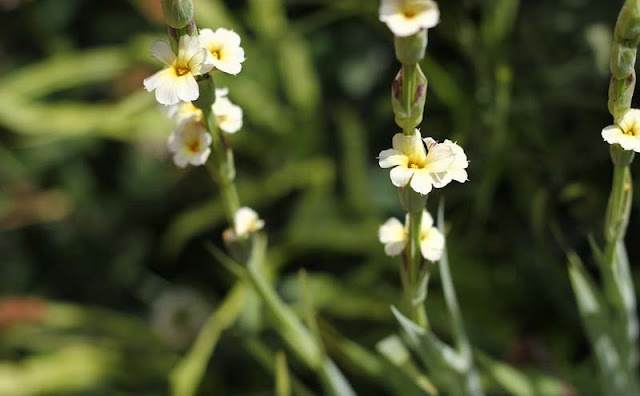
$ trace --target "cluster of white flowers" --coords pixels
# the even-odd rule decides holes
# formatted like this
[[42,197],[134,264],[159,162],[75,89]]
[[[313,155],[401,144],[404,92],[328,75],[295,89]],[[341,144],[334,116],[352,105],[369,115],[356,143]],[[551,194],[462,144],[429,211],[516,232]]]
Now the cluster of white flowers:
[[[395,256],[401,254],[407,244],[409,235],[408,230],[409,221],[408,214],[404,225],[396,218],[389,218],[379,229],[378,233],[379,239],[384,245],[385,253],[390,256]],[[425,259],[433,262],[439,260],[443,253],[445,240],[443,236],[437,228],[433,227],[433,218],[427,211],[423,211],[420,232],[420,250],[422,255]]]
[[382,0],[379,10],[379,19],[387,25],[394,35],[401,37],[405,37],[413,35],[424,29],[429,29],[437,25],[440,18],[440,14],[438,6],[436,2],[431,0]]
[[[176,55],[167,41],[161,40],[154,43],[150,53],[165,65],[163,69],[144,80],[144,87],[150,92],[155,91],[156,101],[168,107],[167,115],[176,123],[176,128],[168,139],[168,149],[172,153],[175,164],[181,168],[189,164],[197,166],[205,163],[211,151],[209,147],[212,139],[205,127],[202,110],[193,105],[192,101],[198,100],[199,94],[197,77],[216,70],[235,75],[240,72],[245,58],[239,35],[231,30],[220,28],[214,32],[210,29],[201,29],[198,36],[183,35],[179,41]],[[227,133],[236,133],[242,126],[243,112],[239,106],[233,104],[228,98],[228,88],[216,89],[216,99],[212,106],[212,111],[218,128]]]
[[397,187],[404,187],[408,185],[415,191],[423,195],[428,194],[434,188],[442,188],[454,180],[463,183],[467,180],[467,173],[468,161],[463,149],[455,143],[448,140],[438,144],[433,138],[422,139],[419,131],[415,130],[414,135],[408,136],[399,133],[395,134],[392,141],[393,148],[381,151],[379,155],[379,165],[383,168],[391,168],[390,177],[393,184]]
[[629,109],[622,116],[617,125],[611,125],[604,128],[601,133],[604,140],[610,144],[618,144],[625,150],[640,152],[640,109]]

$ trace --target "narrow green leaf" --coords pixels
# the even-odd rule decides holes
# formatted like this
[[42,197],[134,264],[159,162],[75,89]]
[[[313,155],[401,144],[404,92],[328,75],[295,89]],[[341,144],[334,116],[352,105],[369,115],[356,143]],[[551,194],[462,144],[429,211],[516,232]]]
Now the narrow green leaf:
[[170,382],[173,396],[191,396],[195,394],[206,370],[207,364],[211,358],[212,354],[223,331],[230,327],[236,320],[242,311],[247,293],[246,286],[238,284],[231,290],[217,310],[209,317],[189,351],[170,373]]
[[285,352],[279,351],[276,355],[276,393],[275,391],[276,396],[291,396],[291,385],[289,379],[289,374]]

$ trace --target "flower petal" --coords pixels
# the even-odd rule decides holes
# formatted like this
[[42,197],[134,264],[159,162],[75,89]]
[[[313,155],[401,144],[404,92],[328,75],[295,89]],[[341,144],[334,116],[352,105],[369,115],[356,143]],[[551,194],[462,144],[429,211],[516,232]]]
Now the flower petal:
[[408,163],[408,157],[401,152],[397,150],[393,149],[388,149],[380,152],[379,157],[379,166],[382,168],[389,168],[395,166],[402,166],[407,167]]
[[427,231],[422,233],[420,243],[420,248],[422,256],[426,259],[433,262],[439,260],[442,256],[444,249],[444,245],[445,241],[443,236],[438,229],[432,227]]
[[176,78],[175,83],[176,87],[177,95],[179,99],[186,102],[190,102],[196,100],[199,96],[199,88],[197,83],[192,74],[188,74]]
[[397,187],[403,187],[407,185],[411,179],[415,171],[406,167],[401,166],[397,166],[390,171],[390,177],[393,184]]
[[168,66],[172,65],[176,58],[176,56],[171,48],[170,44],[164,40],[160,40],[153,43],[151,50],[151,55],[160,61],[164,64]]
[[407,234],[405,229],[402,223],[396,218],[391,217],[384,224],[379,227],[378,233],[378,237],[381,243],[386,244],[402,241],[406,241]]
[[415,170],[410,185],[413,190],[423,195],[427,195],[432,189],[433,181],[431,176],[427,170],[423,169]]

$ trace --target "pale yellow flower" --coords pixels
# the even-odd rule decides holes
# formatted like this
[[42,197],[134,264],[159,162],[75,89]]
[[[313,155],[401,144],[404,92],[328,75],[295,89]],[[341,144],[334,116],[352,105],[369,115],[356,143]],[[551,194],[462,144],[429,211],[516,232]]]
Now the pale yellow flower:
[[180,38],[178,56],[175,55],[168,42],[162,40],[154,43],[150,53],[157,59],[165,64],[165,68],[144,80],[144,86],[150,92],[155,91],[157,101],[164,105],[173,105],[181,101],[193,101],[199,97],[199,89],[195,77],[209,72],[213,66],[206,62],[207,58],[207,51],[201,47],[197,37],[185,35]]
[[173,153],[173,159],[175,164],[180,167],[184,167],[188,164],[196,166],[204,164],[211,152],[210,145],[212,141],[212,137],[200,122],[191,120],[183,123],[171,134],[168,140],[168,147],[170,152]]
[[456,160],[456,154],[450,145],[436,144],[427,152],[419,131],[417,129],[413,136],[406,136],[400,133],[393,136],[393,149],[383,150],[379,155],[379,165],[383,168],[391,168],[390,177],[393,184],[397,187],[404,187],[408,185],[415,191],[423,195],[429,194],[433,187],[440,188],[447,184],[442,182],[442,177],[438,176],[447,172],[452,166]]
[[619,144],[624,150],[632,150],[636,152],[640,152],[640,110],[636,109],[630,109],[625,112],[617,125],[611,125],[604,128],[601,133],[604,140],[611,144]]
[[[404,226],[397,218],[390,218],[379,228],[378,235],[380,242],[384,244],[385,253],[390,256],[395,256],[401,254],[404,250],[409,238],[408,229],[409,221],[407,216]],[[433,218],[426,210],[423,211],[420,232],[420,249],[422,257],[428,260],[434,262],[441,258],[444,248],[444,237],[437,228],[433,227]]]
[[240,36],[236,33],[230,30],[223,28],[218,28],[215,32],[210,29],[202,29],[200,32],[200,38],[202,46],[208,50],[208,58],[207,62],[212,64],[215,68],[223,72],[234,75],[238,74],[242,68],[242,64],[245,60],[244,54],[244,49],[240,46],[241,40]]
[[265,224],[263,220],[259,218],[258,214],[252,209],[248,207],[240,207],[236,212],[234,216],[234,232],[236,237],[243,237],[256,232],[263,228]]
[[396,36],[405,37],[413,35],[424,29],[429,29],[434,27],[439,23],[440,14],[438,6],[436,2],[431,0],[382,0],[379,10],[379,15],[380,21],[384,22]]
[[243,126],[243,112],[241,108],[230,101],[226,95],[229,90],[225,90],[216,95],[216,100],[212,106],[212,110],[216,120],[216,125],[223,131],[227,133],[235,133]]

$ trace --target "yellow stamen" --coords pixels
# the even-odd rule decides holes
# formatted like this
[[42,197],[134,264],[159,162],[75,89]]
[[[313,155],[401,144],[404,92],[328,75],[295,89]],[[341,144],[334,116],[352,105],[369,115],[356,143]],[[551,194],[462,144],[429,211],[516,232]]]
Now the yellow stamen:
[[176,73],[178,77],[183,76],[190,72],[190,69],[187,67],[180,67],[180,66],[176,68]]

